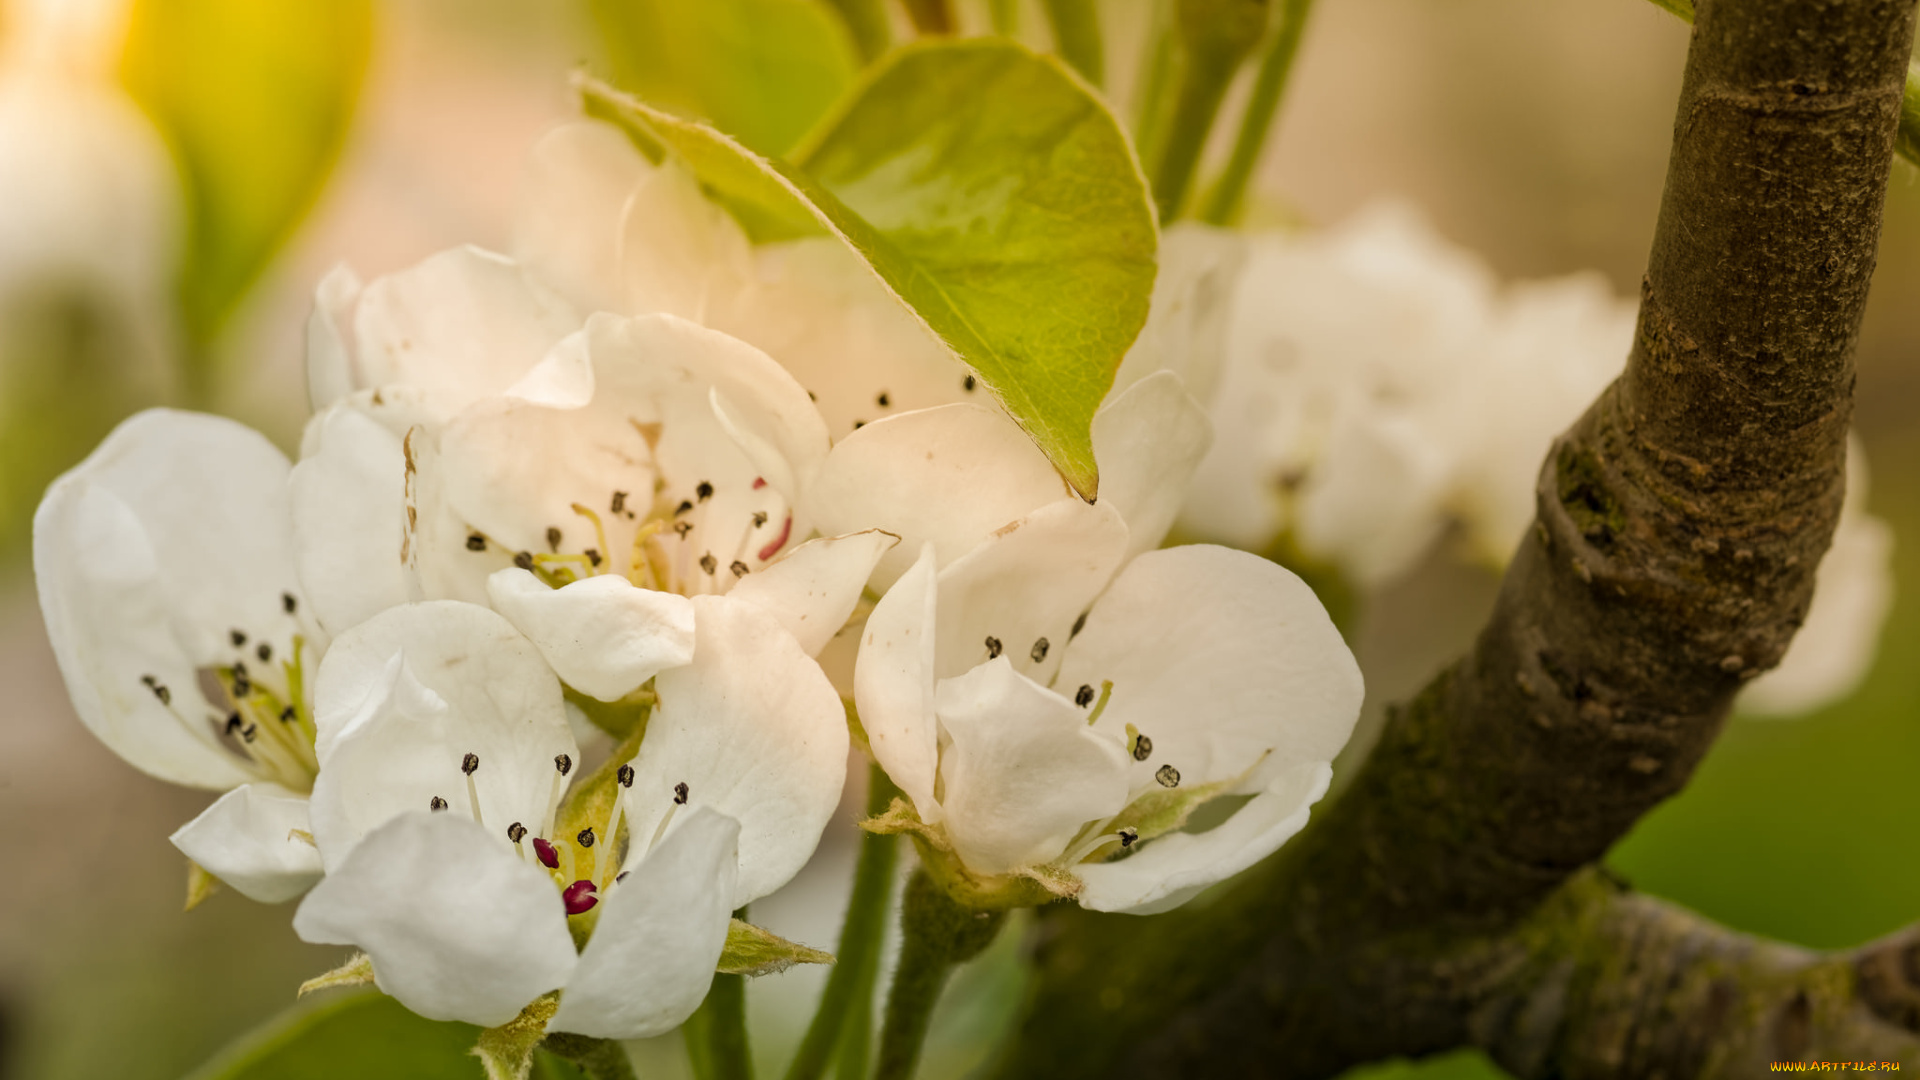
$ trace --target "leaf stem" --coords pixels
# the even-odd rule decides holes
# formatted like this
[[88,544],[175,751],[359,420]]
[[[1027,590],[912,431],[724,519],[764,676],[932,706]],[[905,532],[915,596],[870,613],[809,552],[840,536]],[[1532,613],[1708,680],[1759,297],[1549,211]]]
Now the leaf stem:
[[1094,87],[1102,87],[1104,78],[1104,56],[1098,14],[1092,0],[1045,0],[1044,6],[1054,38],[1057,52]]
[[[851,1040],[857,1035],[861,1042],[857,1055],[864,1064],[866,1035],[871,1029],[871,993],[886,923],[886,914],[899,849],[895,836],[867,834],[861,840],[849,904],[837,950],[837,958],[823,990],[815,1014],[786,1074],[787,1080],[814,1080],[824,1074],[837,1046],[849,1046],[843,1054],[852,1052]],[[879,766],[869,768],[868,817],[883,813],[900,792]]]
[[1246,0],[1180,0],[1175,21],[1180,41],[1179,78],[1163,147],[1149,174],[1162,223],[1171,221],[1178,215],[1224,96],[1240,66],[1264,33],[1267,10],[1264,4]]
[[[702,1004],[682,1027],[694,1073],[699,1080],[752,1080],[753,1072],[745,1009],[745,976],[717,973]],[[744,920],[748,912],[742,907],[733,917]]]
[[1017,34],[1019,26],[1019,0],[990,0],[989,9],[992,32],[1001,36],[1012,37]]
[[850,31],[863,63],[870,63],[884,53],[891,44],[891,29],[883,0],[829,0],[830,5],[839,12]]
[[1133,136],[1138,157],[1144,163],[1157,161],[1161,150],[1160,141],[1170,107],[1168,89],[1175,65],[1175,46],[1173,24],[1173,0],[1155,0],[1144,51],[1140,63],[1141,76],[1135,90]]
[[1229,225],[1238,217],[1249,180],[1271,130],[1279,104],[1283,99],[1313,0],[1281,0],[1278,22],[1259,68],[1227,166],[1211,192],[1199,217],[1210,224]]
[[887,1004],[874,1080],[907,1080],[913,1075],[934,1009],[954,966],[974,957],[992,942],[1004,920],[1004,912],[976,912],[953,901],[923,870],[917,870],[909,880],[902,901],[902,946]]

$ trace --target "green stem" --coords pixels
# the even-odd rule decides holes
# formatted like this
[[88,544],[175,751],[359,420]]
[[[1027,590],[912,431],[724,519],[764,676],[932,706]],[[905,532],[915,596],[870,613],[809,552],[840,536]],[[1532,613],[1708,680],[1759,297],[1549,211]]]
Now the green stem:
[[907,1080],[913,1075],[937,1001],[955,965],[972,958],[989,945],[1004,921],[1004,912],[975,912],[956,903],[922,870],[917,870],[908,881],[902,902],[902,947],[888,999],[874,1080]]
[[1266,5],[1245,0],[1180,0],[1177,21],[1182,48],[1179,80],[1163,148],[1149,173],[1162,222],[1170,221],[1178,215],[1223,99],[1243,60],[1258,42],[1265,29]]
[[623,1045],[616,1040],[602,1039],[559,1033],[547,1035],[542,1045],[545,1050],[576,1065],[592,1080],[638,1080]]
[[908,15],[916,30],[922,35],[945,35],[954,33],[955,23],[950,0],[902,0]]
[[1175,49],[1172,0],[1155,0],[1140,69],[1142,73],[1135,90],[1134,111],[1134,139],[1137,153],[1142,163],[1158,161],[1161,141],[1169,108],[1169,88],[1175,65]]
[[1279,22],[1260,66],[1229,161],[1208,199],[1200,217],[1209,224],[1229,225],[1238,217],[1249,180],[1262,151],[1287,86],[1313,0],[1280,0]]
[[[694,1072],[698,1080],[752,1080],[753,1071],[746,1020],[745,997],[745,976],[716,973],[705,1001],[682,1028]],[[743,906],[733,917],[744,920],[748,913]]]
[[863,62],[870,63],[884,53],[891,44],[891,28],[883,0],[828,0],[847,24]]
[[867,1080],[868,1070],[872,1047],[873,1017],[873,997],[878,975],[877,962],[868,969],[854,990],[854,1007],[846,1018],[837,1047],[836,1080]]
[[1019,24],[1019,0],[990,0],[990,18],[993,31],[996,35],[1011,37],[1017,35]]
[[[864,1071],[866,1032],[870,1031],[871,993],[886,923],[886,912],[899,851],[895,836],[867,834],[862,837],[849,904],[832,969],[813,1018],[786,1075],[788,1080],[813,1080],[823,1074],[837,1046],[848,1045],[857,1033],[861,1043],[858,1053]],[[869,769],[868,817],[883,813],[900,791],[876,764]]]
[[1102,86],[1104,78],[1104,56],[1098,16],[1093,0],[1045,0],[1044,6],[1053,34],[1057,51],[1071,66],[1096,87]]

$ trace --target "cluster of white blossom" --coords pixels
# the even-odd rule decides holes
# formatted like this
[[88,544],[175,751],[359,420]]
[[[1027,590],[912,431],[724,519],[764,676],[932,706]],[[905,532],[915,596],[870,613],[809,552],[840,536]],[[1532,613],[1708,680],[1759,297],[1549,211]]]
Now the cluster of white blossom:
[[[153,776],[226,793],[173,837],[182,852],[235,889],[264,902],[303,897],[293,922],[303,939],[364,949],[380,986],[423,1016],[498,1026],[545,993],[562,990],[551,1030],[620,1038],[655,1034],[684,1021],[705,994],[736,909],[782,886],[809,860],[846,778],[851,697],[873,755],[908,795],[923,851],[969,882],[1032,882],[1101,910],[1160,911],[1267,855],[1302,826],[1360,707],[1359,672],[1311,590],[1273,563],[1219,547],[1158,549],[1210,439],[1208,419],[1171,370],[1127,379],[1094,420],[1102,497],[1083,503],[986,392],[835,240],[755,246],[676,164],[650,165],[614,127],[581,121],[540,142],[511,256],[458,248],[364,285],[343,268],[322,282],[308,336],[312,415],[296,463],[246,427],[218,417],[158,410],[135,416],[50,490],[35,520],[35,563],[46,624],[80,717],[107,745]],[[589,715],[635,721],[605,764],[589,766]],[[1200,803],[1251,795],[1217,828],[1181,831]],[[1165,302],[1147,339],[1177,350],[1183,306]]]
[[[1442,239],[1409,207],[1383,203],[1330,230],[1300,234],[1203,234],[1186,239],[1189,249],[1233,250],[1209,263],[1230,277],[1206,354],[1216,371],[1212,411],[1217,441],[1196,475],[1180,521],[1195,536],[1262,551],[1286,534],[1308,558],[1331,564],[1363,589],[1404,577],[1452,529],[1466,557],[1496,568],[1505,565],[1533,518],[1536,479],[1553,442],[1622,370],[1633,340],[1636,309],[1596,273],[1502,285],[1477,256]],[[1889,530],[1865,511],[1865,464],[1858,444],[1851,448],[1847,504],[1832,549],[1821,566],[1813,609],[1782,665],[1747,688],[1741,706],[1751,713],[1797,714],[1844,696],[1864,677],[1891,595]]]

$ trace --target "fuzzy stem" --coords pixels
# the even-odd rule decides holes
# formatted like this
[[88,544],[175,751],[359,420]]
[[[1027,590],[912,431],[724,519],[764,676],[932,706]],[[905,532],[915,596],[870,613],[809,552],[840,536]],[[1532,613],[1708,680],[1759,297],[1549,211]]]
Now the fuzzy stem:
[[1179,76],[1163,145],[1149,172],[1162,223],[1173,220],[1179,213],[1225,95],[1242,63],[1265,31],[1266,4],[1244,0],[1180,0],[1176,17],[1180,45]]
[[916,871],[908,882],[902,901],[903,942],[889,995],[874,1080],[908,1080],[914,1073],[935,1006],[954,966],[974,957],[990,943],[1004,921],[1004,912],[975,912],[956,903],[923,871]]
[[[745,976],[716,973],[705,1001],[682,1028],[697,1080],[752,1080],[753,1070],[746,1020],[745,995]],[[743,907],[733,917],[744,920],[748,912]]]
[[1206,222],[1217,225],[1232,224],[1240,214],[1246,188],[1273,125],[1273,121],[1286,90],[1313,0],[1281,0],[1278,24],[1260,66],[1228,164],[1210,194],[1200,216]]
[[1104,78],[1104,60],[1098,13],[1092,0],[1045,0],[1044,6],[1053,34],[1057,51],[1071,66],[1096,87],[1102,86]]
[[592,1080],[636,1080],[636,1075],[624,1047],[619,1041],[561,1033],[549,1034],[541,1045],[543,1049],[578,1066]]
[[[861,839],[852,892],[837,950],[837,958],[822,992],[815,1014],[786,1075],[788,1080],[813,1080],[823,1074],[836,1048],[870,1031],[871,990],[885,928],[885,919],[898,853],[898,841],[892,835],[865,834]],[[899,791],[879,766],[874,764],[869,770],[868,817],[883,814]],[[857,1055],[864,1061],[864,1044]]]

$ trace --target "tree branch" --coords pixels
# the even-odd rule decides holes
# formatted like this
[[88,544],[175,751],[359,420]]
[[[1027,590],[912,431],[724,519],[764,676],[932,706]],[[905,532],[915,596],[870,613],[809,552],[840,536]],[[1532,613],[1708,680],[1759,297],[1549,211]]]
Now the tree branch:
[[[1599,1068],[1608,1051],[1603,1004],[1637,1033],[1659,1018],[1658,964],[1684,987],[1709,976],[1716,954],[1695,949],[1590,983],[1543,981],[1537,957],[1616,947],[1634,932],[1679,947],[1674,921],[1639,899],[1598,914],[1567,884],[1655,804],[1681,789],[1717,733],[1741,684],[1776,663],[1802,618],[1840,507],[1856,335],[1874,262],[1913,25],[1914,0],[1710,0],[1700,6],[1678,112],[1668,178],[1628,369],[1557,444],[1541,472],[1535,527],[1510,565],[1495,612],[1472,652],[1394,715],[1348,792],[1268,864],[1214,905],[1145,921],[1053,911],[1036,996],[1005,1069],[1009,1076],[1329,1075],[1355,1062],[1477,1043],[1537,1075],[1670,1075],[1686,1047],[1713,1044],[1710,1015],[1695,1009],[1615,1067]],[[1828,1019],[1858,1008],[1844,987],[1813,993],[1822,964],[1805,959],[1809,1032],[1865,1031]],[[1787,972],[1786,955],[1747,943],[1741,955],[1770,972]],[[1708,1075],[1748,1075],[1715,1057]],[[1514,1031],[1554,1032],[1526,1043]]]

